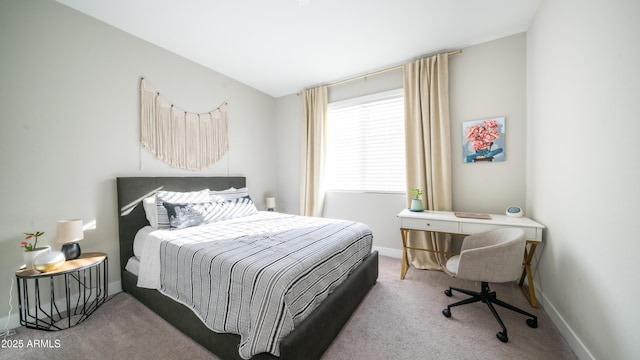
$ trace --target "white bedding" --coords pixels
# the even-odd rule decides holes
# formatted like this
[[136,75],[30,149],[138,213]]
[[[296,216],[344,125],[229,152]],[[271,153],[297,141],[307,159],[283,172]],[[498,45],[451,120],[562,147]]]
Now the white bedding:
[[149,237],[150,233],[158,229],[150,226],[145,226],[136,233],[133,246],[134,254],[138,259],[142,256],[144,244]]
[[134,257],[129,258],[125,267],[125,270],[137,276],[138,276],[139,272],[140,264],[140,260],[136,256],[132,256]]
[[[139,250],[140,266],[138,274],[138,286],[156,289],[191,308],[213,331],[239,334],[241,338],[239,353],[244,359],[265,351],[279,356],[279,342],[348,276],[371,251],[372,237],[371,230],[365,225],[357,222],[304,217],[268,212],[259,212],[258,214],[179,230],[164,230],[142,229],[133,246]],[[134,270],[135,259],[130,263]]]
[[[164,241],[193,242],[191,243],[218,241],[237,236],[236,225],[249,222],[255,223],[257,221],[285,216],[291,216],[273,212],[261,211],[254,215],[226,220],[177,230],[157,229],[147,226],[138,231],[134,239],[134,255],[140,259],[140,269],[137,286],[145,288],[160,289],[161,285],[160,280],[160,244]],[[248,236],[286,230],[286,227],[291,227],[296,225],[290,224],[276,228],[261,226],[254,226],[242,230],[244,236]],[[209,229],[216,229],[217,233],[212,236]],[[209,234],[203,236],[203,231]]]

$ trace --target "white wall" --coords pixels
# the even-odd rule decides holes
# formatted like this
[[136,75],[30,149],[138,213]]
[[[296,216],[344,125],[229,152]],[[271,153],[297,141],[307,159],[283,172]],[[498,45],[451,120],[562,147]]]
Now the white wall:
[[[0,326],[4,327],[9,307],[9,287],[15,271],[23,262],[19,244],[25,231],[41,230],[46,232],[41,242],[59,249],[55,241],[55,226],[57,219],[82,218],[85,222],[96,221],[96,229],[86,232],[81,245],[83,251],[103,251],[109,254],[109,278],[118,287],[120,272],[116,209],[115,177],[168,175],[179,176],[243,175],[248,177],[248,185],[258,207],[263,208],[264,194],[276,192],[276,151],[272,140],[275,136],[276,99],[52,1],[0,1],[0,170],[0,192],[3,203],[0,213]],[[225,101],[229,101],[230,154],[219,163],[204,171],[196,172],[173,169],[139,148],[139,80],[141,76],[181,108],[196,112],[207,112]],[[17,325],[17,301],[14,290],[12,327]]]
[[[519,34],[463,49],[461,54],[450,57],[450,98],[453,192],[454,210],[475,212],[502,213],[510,205],[525,206],[525,60],[526,38],[524,34]],[[385,194],[329,192],[326,199],[324,216],[362,221],[370,225],[374,234],[374,246],[384,248],[385,254],[397,255],[401,246],[397,215],[406,204],[406,194]],[[279,182],[286,182],[286,188],[280,187],[279,196],[291,212],[298,213],[299,191],[294,185],[292,178],[299,179],[300,167],[300,124],[302,117],[302,97],[294,95],[278,98],[278,166]],[[494,163],[463,164],[462,159],[462,122],[494,116],[506,116],[506,161]],[[401,87],[403,83],[402,69],[380,74],[329,88],[329,102]]]
[[636,156],[640,121],[640,71],[638,65],[640,54],[640,2],[619,0],[544,0],[527,34],[527,89],[528,93],[527,162],[527,211],[547,226],[537,268],[536,281],[539,290],[544,293],[543,304],[579,356],[584,359],[635,359],[640,353],[640,308],[637,303],[640,293],[638,285],[640,243],[635,225],[637,221],[637,204],[640,199],[640,173]]
[[273,145],[277,150],[277,164],[278,184],[276,204],[278,211],[294,214],[300,214],[299,202],[300,194],[301,160],[301,143],[300,138],[302,134],[301,120],[303,115],[302,101],[300,96],[294,94],[288,96],[277,98],[277,134]]
[[[462,53],[450,58],[450,101],[453,209],[457,211],[492,213],[503,214],[508,206],[515,205],[525,208],[525,192],[526,108],[525,104],[526,56],[526,35],[522,33],[463,49]],[[489,118],[492,117],[505,117],[505,162],[497,162],[462,163],[462,123],[468,121]]]

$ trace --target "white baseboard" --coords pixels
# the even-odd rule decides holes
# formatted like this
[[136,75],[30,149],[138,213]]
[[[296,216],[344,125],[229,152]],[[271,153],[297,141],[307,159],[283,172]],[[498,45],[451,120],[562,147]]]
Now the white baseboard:
[[118,281],[110,282],[108,286],[109,296],[112,296],[122,291],[121,282],[119,279]]
[[[544,293],[536,291],[536,295],[540,304],[551,319],[551,320],[558,329],[578,358],[582,360],[593,360],[597,359],[593,355],[557,310],[550,300],[546,297]],[[537,290],[539,289],[538,284],[533,283]]]
[[[14,283],[12,291],[12,303],[13,307],[10,314],[0,318],[0,336],[8,330],[20,328],[19,311],[17,303],[17,291]],[[121,285],[121,281],[119,279],[118,281],[110,282],[108,286],[108,295],[112,296],[122,291]],[[55,304],[60,308],[66,307],[66,303],[65,299],[58,299]],[[43,304],[43,308],[49,307],[49,304]]]
[[380,255],[396,258],[402,258],[402,251],[401,249],[397,249],[382,247],[374,246],[373,245],[372,250],[376,250],[378,251]]

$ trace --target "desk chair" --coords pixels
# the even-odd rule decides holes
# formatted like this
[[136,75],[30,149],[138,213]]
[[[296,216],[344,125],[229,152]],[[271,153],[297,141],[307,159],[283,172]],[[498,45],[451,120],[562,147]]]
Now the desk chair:
[[451,317],[451,308],[457,306],[481,301],[486,304],[502,328],[502,332],[496,334],[497,338],[504,343],[508,342],[507,329],[496,311],[494,304],[530,317],[526,322],[529,327],[537,329],[537,317],[514,306],[497,299],[495,291],[491,291],[488,282],[498,283],[509,282],[517,280],[522,272],[523,256],[526,244],[525,234],[522,229],[512,228],[503,228],[465,237],[462,244],[460,255],[455,255],[446,262],[446,269],[455,277],[463,279],[481,282],[481,291],[478,292],[452,287],[444,291],[445,295],[451,297],[453,290],[472,296],[471,297],[449,305],[442,312],[445,317]]

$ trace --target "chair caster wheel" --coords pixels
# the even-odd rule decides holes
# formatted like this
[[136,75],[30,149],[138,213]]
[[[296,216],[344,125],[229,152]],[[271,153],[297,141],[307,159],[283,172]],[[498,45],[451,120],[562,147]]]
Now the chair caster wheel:
[[537,319],[527,319],[526,322],[528,326],[532,328],[538,328]]
[[501,342],[506,343],[508,342],[508,338],[507,334],[502,332],[498,332],[496,335],[496,336]]
[[442,313],[445,317],[449,318],[451,317],[451,313],[449,309],[447,308],[442,311]]
[[452,295],[452,291],[449,289],[448,289],[444,291],[444,293],[446,296],[451,297]]

